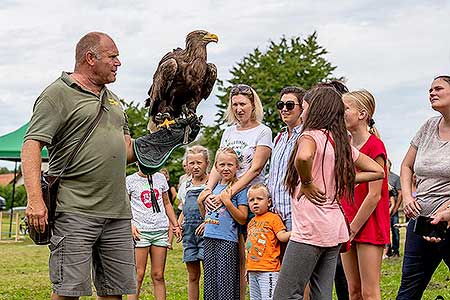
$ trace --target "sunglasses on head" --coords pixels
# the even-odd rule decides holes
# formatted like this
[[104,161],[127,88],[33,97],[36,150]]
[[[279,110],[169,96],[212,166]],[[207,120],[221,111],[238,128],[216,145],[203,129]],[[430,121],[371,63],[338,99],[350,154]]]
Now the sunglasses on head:
[[245,84],[237,84],[231,88],[230,93],[231,96],[239,95],[240,94],[248,96],[253,97],[253,93],[251,87]]
[[289,110],[293,110],[295,107],[295,105],[301,105],[297,103],[296,103],[292,100],[291,100],[284,102],[280,100],[276,102],[276,107],[278,110],[282,110],[286,105],[286,109]]

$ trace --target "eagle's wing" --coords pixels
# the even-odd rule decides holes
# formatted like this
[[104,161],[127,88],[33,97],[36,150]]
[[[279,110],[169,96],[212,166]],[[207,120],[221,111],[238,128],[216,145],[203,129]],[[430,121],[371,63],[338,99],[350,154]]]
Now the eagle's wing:
[[198,100],[200,101],[209,97],[209,96],[212,91],[215,82],[217,78],[217,67],[213,64],[208,62],[207,66],[207,70],[204,78],[201,98]]
[[[148,93],[150,97],[149,100],[149,111],[151,116],[153,116],[157,113],[156,109],[158,109],[159,103],[167,97],[167,92],[171,85],[178,68],[177,61],[173,57],[165,60],[163,59],[160,63],[157,70],[154,75],[152,84]],[[163,58],[165,58],[169,55],[167,55]]]

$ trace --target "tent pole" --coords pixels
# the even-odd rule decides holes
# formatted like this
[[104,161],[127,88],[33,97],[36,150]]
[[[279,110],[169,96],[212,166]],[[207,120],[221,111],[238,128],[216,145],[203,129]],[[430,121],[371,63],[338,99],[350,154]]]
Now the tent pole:
[[[17,161],[15,161],[14,176],[13,184],[12,195],[10,211],[11,211],[10,218],[9,236],[10,239],[11,237],[12,226],[13,214],[14,203],[15,191],[16,179],[17,165]],[[18,224],[15,225],[18,226]]]

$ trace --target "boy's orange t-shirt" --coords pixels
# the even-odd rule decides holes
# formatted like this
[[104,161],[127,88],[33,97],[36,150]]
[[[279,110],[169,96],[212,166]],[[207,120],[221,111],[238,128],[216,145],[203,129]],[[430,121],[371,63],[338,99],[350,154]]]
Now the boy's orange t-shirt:
[[248,234],[246,244],[247,260],[247,271],[261,271],[276,272],[280,270],[281,263],[280,260],[280,243],[276,236],[276,234],[282,230],[287,230],[281,219],[278,215],[271,212],[267,212],[262,215],[257,215],[253,218],[251,220],[248,225]]

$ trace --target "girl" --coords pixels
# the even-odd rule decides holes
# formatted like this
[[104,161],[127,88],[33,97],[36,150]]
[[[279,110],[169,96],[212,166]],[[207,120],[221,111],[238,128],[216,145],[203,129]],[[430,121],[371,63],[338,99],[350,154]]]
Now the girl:
[[[140,290],[144,277],[146,269],[148,256],[150,255],[151,263],[151,276],[154,288],[155,299],[161,300],[166,299],[166,291],[164,277],[164,273],[168,244],[168,237],[169,219],[172,226],[174,233],[177,238],[177,242],[181,242],[181,230],[172,206],[168,197],[168,185],[165,176],[160,173],[154,173],[151,178],[139,171],[127,177],[126,182],[127,190],[130,197],[133,217],[132,222],[132,235],[136,242],[135,250],[137,275],[137,294],[127,296],[130,300],[139,299]],[[156,204],[151,200],[152,196],[156,197]],[[150,191],[150,182],[153,186],[153,191]]]
[[185,157],[191,176],[188,180],[183,182],[180,187],[178,195],[183,204],[183,210],[179,217],[179,221],[183,229],[183,261],[185,262],[188,273],[188,300],[199,300],[199,285],[201,273],[201,268],[200,264],[203,259],[203,231],[204,229],[203,218],[200,213],[197,201],[199,194],[205,189],[208,176],[207,170],[209,165],[209,154],[207,148],[197,145],[187,149]]
[[[310,282],[310,296],[312,300],[318,299],[325,300],[332,299],[332,287],[340,245],[350,239],[344,216],[340,208],[340,199],[344,196],[352,195],[355,183],[383,178],[383,169],[373,161],[350,146],[344,122],[344,107],[340,95],[334,88],[326,87],[312,89],[304,98],[310,97],[311,101],[303,101],[303,110],[302,119],[305,120],[302,131],[291,157],[286,176],[286,186],[292,197],[292,214],[293,226],[290,239],[284,257],[277,285],[275,289],[274,299],[302,299],[306,283]],[[361,171],[355,175],[354,164]],[[297,187],[301,183],[299,191]]]
[[[350,224],[352,245],[351,250],[341,255],[348,283],[350,299],[381,299],[380,284],[381,266],[384,246],[390,243],[390,226],[389,203],[388,176],[382,179],[368,183],[363,183],[354,188],[354,201],[343,200],[343,207]],[[373,116],[375,111],[375,99],[366,89],[343,94],[343,101],[345,108],[345,124],[352,136],[352,145],[360,151],[376,161],[384,170],[387,175],[387,156],[384,144],[379,138],[379,134],[374,126]]]
[[215,168],[220,176],[220,180],[214,189],[212,193],[216,195],[220,194],[220,205],[214,210],[205,210],[204,201],[206,197],[210,195],[210,191],[205,189],[200,195],[198,201],[201,214],[205,216],[204,249],[204,298],[210,300],[236,300],[240,297],[239,289],[240,285],[239,280],[238,224],[246,224],[248,213],[248,207],[246,195],[248,189],[245,189],[233,196],[230,187],[237,179],[236,174],[239,167],[238,157],[235,151],[230,148],[221,148],[216,152]]

